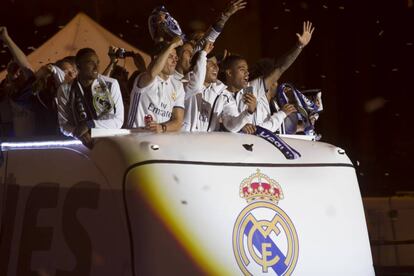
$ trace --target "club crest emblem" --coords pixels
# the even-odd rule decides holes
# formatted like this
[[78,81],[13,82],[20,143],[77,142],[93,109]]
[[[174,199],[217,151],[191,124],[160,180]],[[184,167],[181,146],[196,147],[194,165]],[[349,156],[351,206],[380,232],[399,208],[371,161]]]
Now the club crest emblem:
[[113,105],[110,98],[109,98],[107,94],[103,93],[95,93],[93,97],[93,105],[98,115],[106,114],[111,112],[113,108]]
[[280,185],[274,180],[264,174],[258,169],[256,173],[243,180],[240,185],[240,197],[244,198],[248,204],[241,212],[237,218],[233,231],[233,251],[235,255],[237,263],[244,275],[291,275],[297,263],[299,250],[298,239],[297,233],[292,221],[288,216],[277,204],[284,196]]
[[171,95],[172,100],[175,101],[177,98],[177,93],[174,89]]

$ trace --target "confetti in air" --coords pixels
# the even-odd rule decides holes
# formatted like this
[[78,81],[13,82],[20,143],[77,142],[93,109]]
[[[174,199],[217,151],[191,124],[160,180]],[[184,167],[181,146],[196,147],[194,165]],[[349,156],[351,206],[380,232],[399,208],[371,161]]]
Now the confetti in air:
[[376,111],[384,107],[387,102],[383,97],[376,97],[366,102],[364,106],[364,109],[366,113],[371,113]]
[[35,17],[34,20],[34,25],[38,27],[40,27],[45,26],[50,24],[54,21],[54,17],[50,14],[46,14],[48,15],[43,15]]

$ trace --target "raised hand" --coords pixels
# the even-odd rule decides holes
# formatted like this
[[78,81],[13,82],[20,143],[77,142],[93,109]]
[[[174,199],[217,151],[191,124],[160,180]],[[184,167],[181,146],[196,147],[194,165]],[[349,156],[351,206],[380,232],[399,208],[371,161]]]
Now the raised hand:
[[116,53],[119,48],[116,47],[111,45],[110,47],[109,45],[108,55],[110,58],[111,62],[116,63],[118,62],[118,57],[117,59]]
[[307,21],[303,22],[303,31],[301,35],[299,33],[295,33],[298,38],[298,43],[303,47],[307,45],[310,42],[313,32],[315,29],[316,28],[312,27],[312,23],[310,21]]
[[244,0],[235,0],[231,1],[226,9],[223,13],[224,16],[228,18],[234,14],[238,11],[245,8],[247,4],[248,3]]
[[181,37],[180,36],[176,36],[172,39],[171,44],[174,48],[175,48],[183,45],[183,41]]
[[215,45],[211,42],[207,40],[204,46],[203,50],[208,54],[213,50],[214,46]]

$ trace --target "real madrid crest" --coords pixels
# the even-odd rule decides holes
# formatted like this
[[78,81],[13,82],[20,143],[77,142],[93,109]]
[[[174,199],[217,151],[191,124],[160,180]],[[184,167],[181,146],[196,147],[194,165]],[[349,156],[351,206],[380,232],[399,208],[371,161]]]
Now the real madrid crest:
[[243,209],[237,218],[233,231],[233,251],[235,255],[237,263],[244,275],[291,275],[297,263],[299,250],[298,237],[294,226],[291,220],[285,212],[277,206],[278,202],[284,197],[281,187],[278,183],[257,169],[256,173],[243,180],[240,185],[240,197],[244,198],[249,205]]
[[109,91],[105,84],[103,82],[99,81],[99,85],[94,88],[93,99],[93,105],[95,110],[99,117],[106,114],[110,113],[113,110],[114,104]]
[[174,90],[173,89],[171,96],[172,100],[175,101],[177,97],[177,92]]

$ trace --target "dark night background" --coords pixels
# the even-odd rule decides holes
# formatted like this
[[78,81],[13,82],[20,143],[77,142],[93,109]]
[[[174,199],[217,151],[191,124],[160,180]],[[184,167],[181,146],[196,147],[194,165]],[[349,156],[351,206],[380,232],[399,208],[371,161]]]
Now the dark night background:
[[[323,92],[324,111],[319,120],[317,129],[323,136],[321,140],[344,148],[356,167],[363,196],[391,195],[399,191],[414,191],[410,174],[414,171],[413,153],[414,141],[412,134],[414,106],[413,86],[414,70],[414,0],[374,1],[339,0],[313,1],[248,0],[248,7],[231,18],[215,47],[244,55],[251,64],[262,57],[279,57],[293,45],[296,39],[295,32],[301,32],[303,19],[314,22],[316,30],[311,41],[294,64],[285,74],[282,81],[289,81],[303,88],[321,88]],[[46,0],[31,1],[27,0],[0,0],[0,25],[5,25],[14,41],[28,54],[60,30],[59,26],[65,25],[81,10],[110,31],[144,51],[149,52],[152,44],[147,27],[147,19],[153,7],[163,3],[176,19],[187,34],[198,28],[206,29],[216,19],[217,15],[226,5],[227,1],[211,0],[190,1],[168,0],[164,1],[134,0],[70,0],[66,1]],[[0,65],[3,70],[10,57],[6,48],[0,48]],[[44,18],[50,20],[49,24],[38,24]]]

